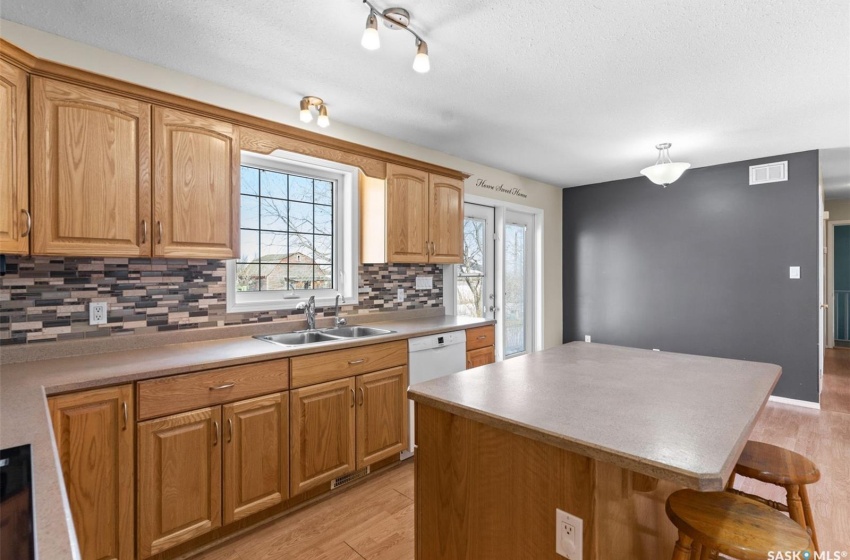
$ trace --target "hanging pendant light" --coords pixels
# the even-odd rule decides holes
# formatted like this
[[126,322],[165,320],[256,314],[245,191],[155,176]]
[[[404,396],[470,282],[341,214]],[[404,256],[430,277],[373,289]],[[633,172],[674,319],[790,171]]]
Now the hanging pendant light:
[[680,162],[673,162],[669,155],[669,149],[672,143],[662,143],[655,146],[658,151],[658,157],[655,164],[641,170],[640,173],[650,179],[653,183],[661,185],[665,187],[679,179],[686,170],[690,167],[690,163]]

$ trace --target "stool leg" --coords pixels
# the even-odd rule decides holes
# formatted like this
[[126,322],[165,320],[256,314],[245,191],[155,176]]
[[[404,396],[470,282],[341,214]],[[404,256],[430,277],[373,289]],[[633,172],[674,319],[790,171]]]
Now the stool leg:
[[806,528],[806,520],[801,498],[799,485],[785,485],[789,514],[791,519],[798,523],[801,527]]
[[692,538],[679,531],[679,535],[673,553],[672,560],[690,560],[691,548],[691,544],[694,542]]
[[809,499],[806,485],[801,485],[799,490],[801,498],[806,526],[810,533],[814,548],[816,553],[820,551],[811,509],[811,505]]

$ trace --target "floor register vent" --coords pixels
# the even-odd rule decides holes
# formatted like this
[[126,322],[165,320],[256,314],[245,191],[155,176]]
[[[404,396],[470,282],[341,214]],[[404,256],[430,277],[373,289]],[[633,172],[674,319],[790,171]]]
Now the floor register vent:
[[367,466],[366,468],[334,479],[331,483],[331,490],[339,487],[364,477],[370,473],[370,467]]

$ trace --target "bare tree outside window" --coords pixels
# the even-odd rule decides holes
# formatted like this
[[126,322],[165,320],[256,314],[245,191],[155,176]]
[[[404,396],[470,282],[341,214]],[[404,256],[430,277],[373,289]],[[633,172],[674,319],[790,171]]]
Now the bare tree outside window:
[[236,266],[236,290],[241,292],[278,290],[285,291],[334,289],[334,183],[324,179],[295,175],[273,170],[261,169],[243,165],[241,171],[241,254]]
[[457,293],[457,313],[462,316],[477,317],[484,317],[484,303],[483,299],[485,264],[485,220],[473,218],[465,218],[463,231],[464,261],[458,268]]

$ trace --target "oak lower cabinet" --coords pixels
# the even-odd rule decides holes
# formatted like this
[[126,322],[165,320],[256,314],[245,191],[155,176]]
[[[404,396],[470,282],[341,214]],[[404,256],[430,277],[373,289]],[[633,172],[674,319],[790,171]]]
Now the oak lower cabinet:
[[495,362],[495,325],[486,325],[484,326],[472,328],[467,330],[466,343],[466,367],[469,369],[490,364]]
[[138,423],[138,518],[139,558],[146,558],[199,536],[225,524],[233,522],[282,502],[289,496],[288,396],[286,391],[231,403],[204,408]]
[[477,367],[490,364],[495,363],[495,346],[489,346],[483,348],[467,351],[466,365],[467,369],[471,369]]
[[397,454],[408,447],[408,402],[406,398],[408,383],[407,365],[291,390],[291,494],[295,495],[311,488],[325,484],[340,476],[361,469]]
[[28,76],[23,70],[5,61],[0,60],[0,254],[29,254],[29,236],[32,224],[28,196],[29,181],[28,176]]
[[118,386],[52,397],[48,401],[60,462],[81,554],[83,560],[130,560],[134,558],[134,442],[132,385]]

